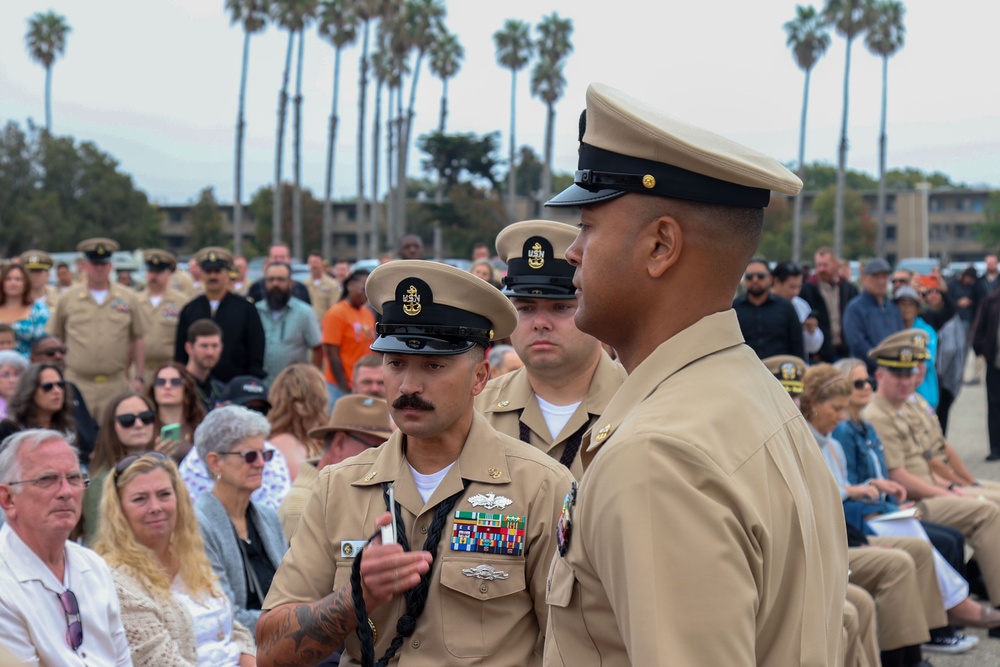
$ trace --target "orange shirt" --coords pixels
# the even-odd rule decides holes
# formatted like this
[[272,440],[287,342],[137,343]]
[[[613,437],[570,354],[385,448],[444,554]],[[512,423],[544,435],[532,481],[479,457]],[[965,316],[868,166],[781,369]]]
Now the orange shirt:
[[[354,364],[363,356],[371,352],[370,346],[376,339],[374,314],[367,305],[357,308],[352,307],[346,298],[329,307],[322,320],[322,344],[327,345],[335,345],[340,347],[340,357],[348,382],[352,381]],[[325,373],[328,382],[337,383],[327,363]]]

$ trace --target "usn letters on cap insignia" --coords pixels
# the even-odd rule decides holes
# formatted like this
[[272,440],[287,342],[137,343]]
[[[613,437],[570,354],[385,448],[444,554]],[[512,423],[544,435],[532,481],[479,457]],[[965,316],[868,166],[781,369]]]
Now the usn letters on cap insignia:
[[529,267],[536,270],[540,269],[544,266],[545,260],[545,251],[540,242],[536,241],[527,252],[527,258]]
[[419,314],[421,310],[421,296],[416,286],[411,284],[402,295],[401,299],[404,313],[409,316],[415,316]]

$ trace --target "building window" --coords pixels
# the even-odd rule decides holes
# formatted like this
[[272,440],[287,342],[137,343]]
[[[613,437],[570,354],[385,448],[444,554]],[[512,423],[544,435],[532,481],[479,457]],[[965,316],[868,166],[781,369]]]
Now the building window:
[[897,238],[897,225],[887,224],[885,229],[886,241],[895,241]]
[[178,209],[170,210],[169,216],[169,220],[170,224],[180,224],[183,222],[184,214],[183,210]]
[[970,210],[978,213],[983,212],[985,205],[986,198],[980,197],[976,197],[970,200]]
[[886,213],[894,213],[896,209],[896,199],[895,195],[888,195],[886,198]]

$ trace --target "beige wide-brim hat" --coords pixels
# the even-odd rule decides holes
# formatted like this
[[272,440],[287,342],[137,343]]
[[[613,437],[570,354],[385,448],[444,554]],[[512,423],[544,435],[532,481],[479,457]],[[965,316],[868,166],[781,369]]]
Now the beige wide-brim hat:
[[341,397],[335,404],[329,422],[326,426],[310,430],[308,433],[309,437],[320,440],[337,431],[348,431],[360,434],[371,435],[387,440],[392,434],[392,430],[387,402],[380,398],[363,395],[353,394]]

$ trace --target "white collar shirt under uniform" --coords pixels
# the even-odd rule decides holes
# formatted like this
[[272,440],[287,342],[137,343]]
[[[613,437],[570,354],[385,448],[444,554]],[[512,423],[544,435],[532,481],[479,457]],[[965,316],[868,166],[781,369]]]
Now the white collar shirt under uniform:
[[78,602],[83,630],[83,644],[74,652],[66,641],[67,619],[58,598],[67,588],[7,524],[0,529],[0,644],[26,664],[42,667],[131,667],[133,663],[122,624],[118,597],[110,571],[102,559],[94,552],[70,541],[66,541],[66,566],[68,583]]

